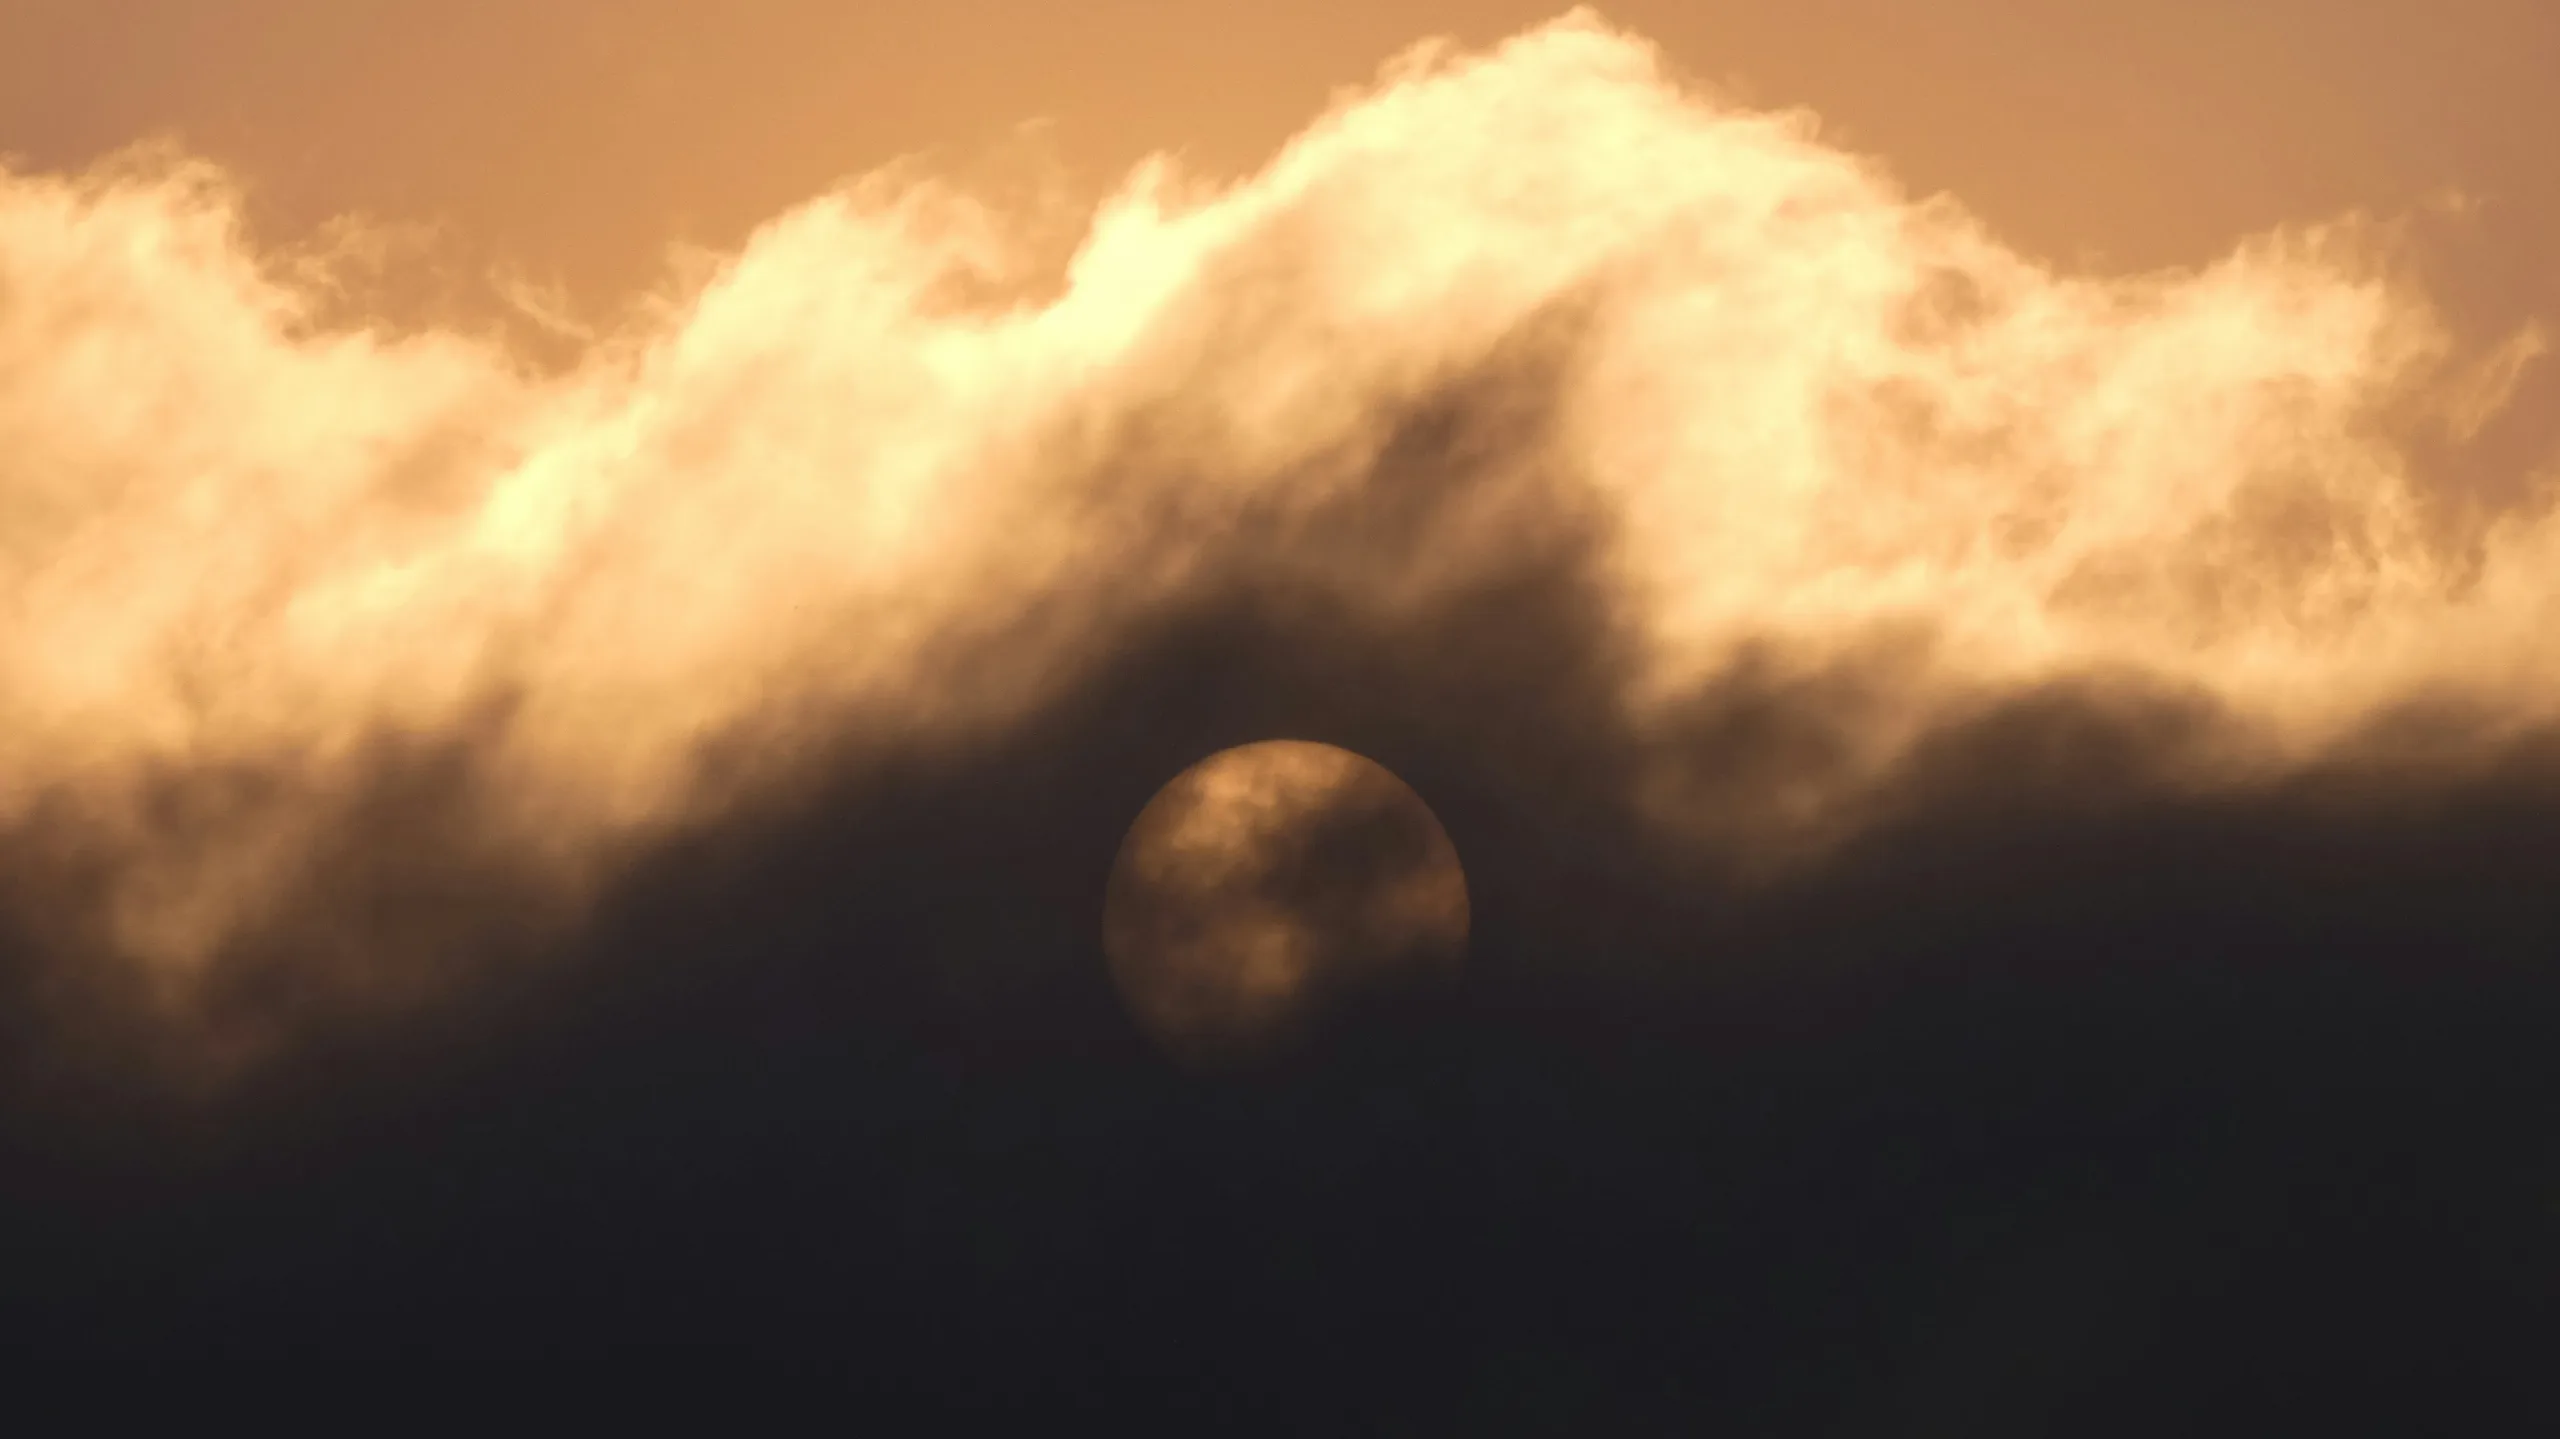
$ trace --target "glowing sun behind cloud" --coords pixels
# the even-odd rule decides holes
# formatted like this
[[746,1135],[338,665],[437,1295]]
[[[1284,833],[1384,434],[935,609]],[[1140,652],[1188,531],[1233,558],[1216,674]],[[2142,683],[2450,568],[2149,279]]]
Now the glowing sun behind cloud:
[[1112,870],[1102,924],[1113,976],[1137,1019],[1159,1043],[1188,1063],[1218,1067],[1269,1059],[1306,1040],[1334,1009],[1448,976],[1462,957],[1469,920],[1465,878],[1450,840],[1421,798],[1386,769],[1343,749],[1299,741],[1267,741],[1214,754],[1170,781],[1133,824]]

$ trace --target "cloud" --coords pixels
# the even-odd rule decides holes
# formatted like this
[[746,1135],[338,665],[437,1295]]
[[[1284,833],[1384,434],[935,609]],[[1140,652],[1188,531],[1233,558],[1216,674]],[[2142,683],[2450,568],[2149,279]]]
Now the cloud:
[[[1168,624],[1244,605],[1429,676],[1505,665],[1434,646],[1533,644],[1503,595],[1574,605],[1580,729],[1500,740],[1504,765],[1596,776],[1677,863],[1783,867],[1839,842],[1916,793],[1948,733],[2067,691],[2135,715],[2145,785],[2247,786],[2379,746],[2457,764],[2552,715],[2555,511],[2439,505],[2416,461],[2422,439],[2477,430],[2535,358],[2537,337],[2464,357],[2395,265],[2389,228],[2349,220],[2255,238],[2207,269],[2112,278],[2062,275],[2005,247],[1950,199],[1912,197],[1801,115],[1753,113],[1674,82],[1642,41],[1579,14],[1479,54],[1417,49],[1235,186],[1205,189],[1154,163],[1100,207],[1063,276],[1040,273],[1038,227],[929,177],[872,176],[775,218],[732,255],[547,367],[478,332],[358,323],[311,258],[262,255],[220,173],[168,158],[80,177],[0,174],[0,828],[24,944],[184,1025],[208,1018],[244,1053],[315,993],[373,1003],[434,989],[460,959],[560,923],[657,844],[770,806],[866,756],[960,755],[1019,736]],[[2438,717],[2426,745],[2376,740],[2417,706]]]

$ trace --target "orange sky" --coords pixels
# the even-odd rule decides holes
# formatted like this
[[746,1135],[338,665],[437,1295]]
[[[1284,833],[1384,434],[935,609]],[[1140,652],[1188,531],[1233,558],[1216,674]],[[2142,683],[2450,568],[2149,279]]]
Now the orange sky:
[[[1555,0],[1374,0],[1296,5],[972,0],[916,7],[799,0],[544,0],[17,0],[0,10],[0,147],[37,168],[73,167],[147,134],[168,133],[246,173],[288,227],[354,206],[399,219],[443,219],[494,248],[592,289],[638,279],[670,235],[722,243],[838,176],[926,147],[966,155],[1033,119],[1051,120],[1058,150],[1090,171],[1169,147],[1219,172],[1251,165],[1304,122],[1334,86],[1364,80],[1388,54],[1430,33],[1483,44],[1561,10]],[[1914,187],[1957,191],[2013,243],[2066,258],[2092,250],[2130,265],[2205,259],[2242,231],[2358,205],[2397,209],[2450,185],[2479,195],[2508,241],[2499,278],[2547,301],[2560,292],[2560,172],[2543,147],[2560,129],[2560,10],[2540,0],[2180,0],[2092,4],[2042,0],[1802,0],[1785,6],[1724,0],[1619,0],[1603,13],[1660,43],[1680,67],[1763,102],[1811,104],[1854,147],[1883,154]]]

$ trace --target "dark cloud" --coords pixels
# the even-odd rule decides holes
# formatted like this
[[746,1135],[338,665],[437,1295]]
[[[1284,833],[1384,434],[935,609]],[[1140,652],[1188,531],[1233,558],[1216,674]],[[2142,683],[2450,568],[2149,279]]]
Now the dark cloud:
[[[2560,774],[2547,744],[2413,774],[2405,739],[2251,786],[2195,789],[2186,756],[2230,718],[2192,696],[2095,683],[2021,694],[1928,734],[1855,837],[1777,875],[1718,863],[1706,842],[1670,838],[1629,800],[1628,754],[1664,750],[1699,804],[1736,804],[1825,758],[1880,683],[1853,663],[1815,682],[1738,671],[1642,741],[1622,728],[1612,615],[1563,523],[1479,580],[1383,626],[1282,558],[1127,628],[1082,681],[984,746],[857,744],[790,804],[658,846],[518,976],[318,1035],[204,1116],[100,1115],[85,1091],[55,1091],[12,1129],[5,1322],[21,1354],[629,1359],[648,1352],[808,1365],[879,1404],[963,1394],[986,1406],[1197,1404],[1236,1417],[1358,1412],[1491,1427],[1647,1423],[1677,1411],[1765,1432],[2134,1432],[2437,1413],[2449,1389],[2501,1403],[2560,1281],[2555,864]],[[1119,1009],[1099,953],[1099,897],[1121,831],[1163,778],[1209,750],[1271,733],[1321,738],[1381,758],[1430,798],[1468,864],[1476,936],[1460,993],[1285,1079],[1189,1077],[1162,1062]],[[386,758],[294,914],[437,938],[504,932],[511,911],[439,817],[468,756]],[[1454,387],[1406,421],[1372,479],[1427,496],[1539,449],[1492,383]],[[295,1009],[312,997],[257,980],[282,931],[243,942],[237,1003]]]

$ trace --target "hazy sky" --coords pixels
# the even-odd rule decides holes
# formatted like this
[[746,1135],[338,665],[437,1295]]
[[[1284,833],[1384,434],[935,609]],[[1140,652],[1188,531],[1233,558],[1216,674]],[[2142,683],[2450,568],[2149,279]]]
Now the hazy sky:
[[[2347,1368],[2435,1405],[2448,1366],[2494,1367],[2559,1281],[2552,834],[2560,831],[2560,394],[2532,331],[2560,327],[2560,9],[2547,0],[1638,2],[1526,36],[1544,4],[823,4],[813,0],[0,0],[0,629],[0,1346],[358,1348],[618,1355],[674,1337],[1054,1395],[1269,1353],[1289,1385],[1357,1348],[1426,1404],[1457,1387],[1633,1416],[1700,1394],[1752,1433],[2105,1433],[2125,1373],[2154,1433],[2197,1432],[2234,1375],[2286,1404]],[[1426,797],[1466,866],[1470,955],[1455,999],[1337,1064],[1267,1088],[1192,1084],[1141,1042],[1104,974],[1099,906],[1119,837],[1165,780],[1225,745],[1286,735],[1373,757]],[[1093,201],[1157,151],[1227,191],[1123,190],[1033,304],[979,305],[977,261],[1041,248],[1023,216],[842,182],[905,156],[1011,199],[1052,180]],[[331,310],[292,257],[342,215],[409,238],[383,291]],[[518,281],[568,297],[539,364],[478,321]],[[67,179],[155,138],[215,164],[247,200],[164,158]],[[2395,256],[2324,223],[2356,211],[2405,228]],[[1382,61],[1435,34],[1462,52],[1373,84]],[[724,257],[666,284],[671,246]]]

